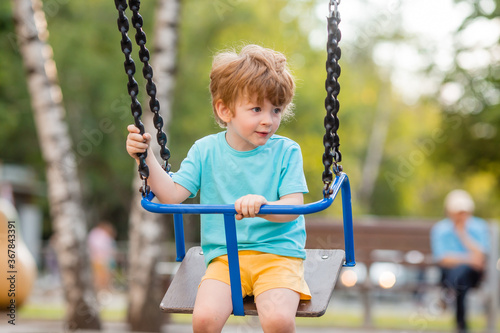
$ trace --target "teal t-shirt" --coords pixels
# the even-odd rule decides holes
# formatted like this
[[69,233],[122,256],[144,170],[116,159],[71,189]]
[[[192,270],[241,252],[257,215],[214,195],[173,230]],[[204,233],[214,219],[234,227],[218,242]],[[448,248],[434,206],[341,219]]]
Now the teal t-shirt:
[[[173,175],[173,180],[190,191],[193,198],[200,191],[200,204],[232,204],[239,198],[248,194],[256,194],[264,196],[268,201],[275,201],[285,195],[295,193],[307,193],[308,190],[303,171],[303,162],[299,145],[290,139],[274,134],[264,146],[260,146],[250,151],[238,151],[230,147],[225,138],[225,131],[202,138],[195,142],[182,163],[178,172]],[[305,247],[306,235],[304,217],[300,216],[295,221],[282,223],[270,222],[260,217],[246,218],[236,222],[238,245],[239,250],[252,250],[305,259]],[[221,255],[227,254],[223,218],[222,214],[203,214],[201,218],[201,244],[207,265],[213,259]]]

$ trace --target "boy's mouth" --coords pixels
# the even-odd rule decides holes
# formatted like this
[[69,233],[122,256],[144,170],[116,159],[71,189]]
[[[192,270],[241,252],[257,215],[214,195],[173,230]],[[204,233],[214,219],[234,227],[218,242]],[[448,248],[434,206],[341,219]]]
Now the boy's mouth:
[[258,131],[256,132],[259,136],[264,137],[265,137],[269,135],[269,132],[260,132]]

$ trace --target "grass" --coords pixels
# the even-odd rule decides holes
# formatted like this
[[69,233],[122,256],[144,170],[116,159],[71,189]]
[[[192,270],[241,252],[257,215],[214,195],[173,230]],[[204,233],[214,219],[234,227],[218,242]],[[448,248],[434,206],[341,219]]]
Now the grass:
[[[19,309],[18,316],[23,320],[64,320],[65,314],[65,307],[58,305],[46,306],[39,304],[28,304]],[[102,321],[118,322],[126,320],[126,309],[116,308],[112,309],[103,309],[100,313]]]
[[[399,313],[392,315],[385,311],[381,313],[374,312],[374,328],[413,330],[411,331],[449,331],[453,329],[453,317],[451,313],[435,316],[425,315],[425,313]],[[363,326],[363,318],[361,312],[345,311],[335,311],[329,310],[324,316],[317,318],[297,318],[297,325],[311,327],[339,327],[354,328]],[[64,306],[57,304],[48,306],[41,304],[32,304],[28,303],[19,309],[18,318],[22,320],[64,320],[65,312]],[[110,309],[104,309],[100,312],[102,321],[115,322],[122,322],[126,320],[126,308],[112,308]],[[257,317],[231,317],[228,322],[231,325],[255,326],[259,325]],[[480,315],[470,317],[469,323],[472,331],[482,331],[486,326],[486,320],[484,316]],[[191,315],[171,314],[171,321],[175,323],[182,323],[187,324],[191,322]],[[500,323],[499,321],[497,331],[500,331]]]
[[[376,314],[374,317],[374,328],[385,329],[417,331],[452,331],[454,327],[452,314],[448,314],[434,317],[425,317],[421,315],[415,316],[413,315],[405,316],[401,314],[394,315],[386,314]],[[297,326],[312,327],[335,327],[358,328],[363,326],[363,318],[361,313],[341,312],[335,313],[329,310],[324,316],[316,318],[296,318]],[[228,324],[235,325],[244,325],[253,326],[258,325],[258,319],[255,317],[232,317],[228,320]],[[469,324],[472,331],[483,331],[486,326],[486,320],[484,316],[474,316],[469,319]],[[191,315],[173,314],[171,317],[172,322],[187,324],[191,322]],[[500,322],[499,320],[497,332],[500,331]]]

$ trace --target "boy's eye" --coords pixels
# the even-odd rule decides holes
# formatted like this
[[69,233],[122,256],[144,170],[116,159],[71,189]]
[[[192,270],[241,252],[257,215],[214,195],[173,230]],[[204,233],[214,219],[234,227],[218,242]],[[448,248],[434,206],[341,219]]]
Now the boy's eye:
[[281,113],[282,109],[281,111],[281,108],[276,108],[272,111],[277,114]]
[[261,108],[259,107],[255,107],[251,109],[252,111],[256,112],[260,112],[261,110]]

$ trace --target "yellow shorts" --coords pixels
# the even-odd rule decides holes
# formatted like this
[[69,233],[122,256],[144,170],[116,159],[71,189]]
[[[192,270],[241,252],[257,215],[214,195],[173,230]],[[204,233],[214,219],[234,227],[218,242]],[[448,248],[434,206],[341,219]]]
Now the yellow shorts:
[[[239,251],[240,272],[242,284],[242,296],[256,296],[268,290],[278,288],[287,288],[295,291],[300,294],[300,300],[311,300],[311,294],[304,277],[304,267],[303,260],[299,258],[282,256],[256,251]],[[223,255],[216,258],[211,261],[202,280],[213,279],[230,284],[228,260],[227,255]]]

